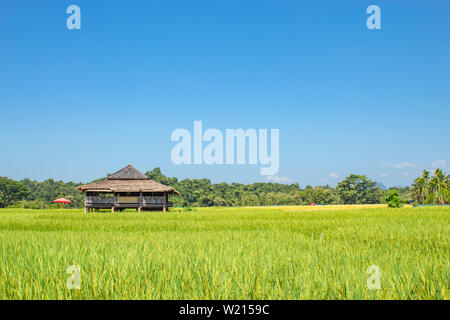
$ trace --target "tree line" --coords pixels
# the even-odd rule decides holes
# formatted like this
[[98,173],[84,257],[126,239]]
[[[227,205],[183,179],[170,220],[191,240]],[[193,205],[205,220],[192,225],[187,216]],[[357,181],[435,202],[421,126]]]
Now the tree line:
[[415,179],[412,188],[412,195],[415,201],[419,204],[448,204],[450,196],[450,176],[440,169],[436,169],[434,172],[434,175],[431,176],[429,171],[423,169],[422,176]]
[[[440,169],[437,169],[432,176],[428,171],[424,171],[422,176],[416,179],[412,187],[394,188],[383,190],[373,181],[363,175],[351,174],[334,187],[327,185],[301,188],[298,183],[286,184],[257,182],[252,184],[228,183],[213,183],[208,179],[187,179],[181,180],[163,175],[159,167],[145,173],[150,179],[172,187],[180,192],[180,196],[171,196],[174,206],[184,207],[195,206],[266,206],[319,204],[323,205],[338,204],[375,204],[386,203],[390,198],[389,191],[395,191],[402,203],[433,204],[450,204],[449,183],[449,175]],[[82,183],[64,182],[51,179],[40,182],[28,179],[17,181],[0,176],[0,207],[17,207],[41,209],[57,206],[51,202],[60,197],[65,197],[73,202],[69,207],[78,208],[84,207],[84,195],[75,189]]]
[[72,201],[72,204],[67,207],[80,208],[84,206],[84,195],[75,189],[83,183],[78,183],[58,181],[50,179],[40,182],[28,179],[24,179],[20,181],[16,181],[5,177],[0,177],[0,208],[9,207],[16,207],[34,209],[45,209],[51,207],[58,207],[59,205],[51,203],[54,200],[61,197],[67,198]]

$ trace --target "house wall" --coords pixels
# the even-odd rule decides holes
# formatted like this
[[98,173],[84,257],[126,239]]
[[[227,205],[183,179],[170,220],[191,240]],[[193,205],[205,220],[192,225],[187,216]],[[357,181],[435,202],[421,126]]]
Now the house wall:
[[162,209],[165,207],[172,207],[174,203],[168,202],[168,193],[143,193],[142,196],[137,193],[112,193],[104,194],[106,193],[87,192],[85,196],[85,208],[106,209],[110,209],[114,208],[123,209],[128,208],[153,209],[158,208]]

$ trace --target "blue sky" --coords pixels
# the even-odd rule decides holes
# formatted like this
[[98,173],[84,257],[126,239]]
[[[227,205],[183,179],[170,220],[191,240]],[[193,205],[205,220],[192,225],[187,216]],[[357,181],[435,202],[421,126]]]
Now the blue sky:
[[[192,132],[194,120],[202,120],[204,128],[231,129],[280,129],[280,169],[273,181],[298,182],[302,185],[335,184],[350,173],[364,174],[387,185],[409,185],[420,170],[450,165],[450,22],[448,1],[224,1],[25,1],[0,2],[0,175],[17,179],[27,177],[40,180],[47,178],[86,182],[117,170],[130,163],[142,171],[158,166],[169,176],[208,178],[215,182],[241,182],[268,181],[259,172],[260,165],[174,165],[169,157],[174,144],[169,137],[176,128],[186,128]],[[81,7],[81,30],[68,30],[66,9],[71,3]],[[381,7],[381,30],[368,30],[366,9],[371,3]]]

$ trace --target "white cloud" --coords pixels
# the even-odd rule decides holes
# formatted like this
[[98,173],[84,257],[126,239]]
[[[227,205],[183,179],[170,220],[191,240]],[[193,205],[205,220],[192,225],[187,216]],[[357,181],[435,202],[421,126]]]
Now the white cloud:
[[395,164],[394,163],[393,167],[401,169],[408,168],[416,168],[420,166],[420,165],[416,163],[402,162],[401,163]]
[[293,182],[292,179],[291,179],[287,177],[281,177],[273,175],[274,176],[267,176],[267,180],[270,182],[284,184],[291,184]]
[[411,176],[411,173],[407,172],[403,172],[401,173],[403,177],[407,177]]
[[436,160],[432,162],[433,169],[434,168],[447,168],[447,164],[445,160]]
[[328,180],[325,178],[320,178],[319,180],[322,182],[326,182]]
[[381,173],[380,176],[383,177],[387,177],[390,175],[387,173]]
[[330,173],[329,176],[334,179],[340,178],[338,177],[340,176],[336,173]]
[[389,164],[385,162],[381,162],[380,165],[380,166],[387,167],[389,166]]

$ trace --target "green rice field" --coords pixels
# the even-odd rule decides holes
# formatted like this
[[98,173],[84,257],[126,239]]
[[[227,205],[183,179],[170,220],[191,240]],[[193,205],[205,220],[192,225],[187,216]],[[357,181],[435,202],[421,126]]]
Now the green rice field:
[[[203,208],[186,211],[178,209],[168,212],[97,212],[85,214],[80,210],[46,210],[0,209],[0,299],[450,299],[450,207],[430,207],[391,209],[380,206],[323,206],[319,207]],[[368,267],[374,265],[380,269],[380,289],[368,289]],[[67,289],[68,266],[79,267],[79,289]]]

